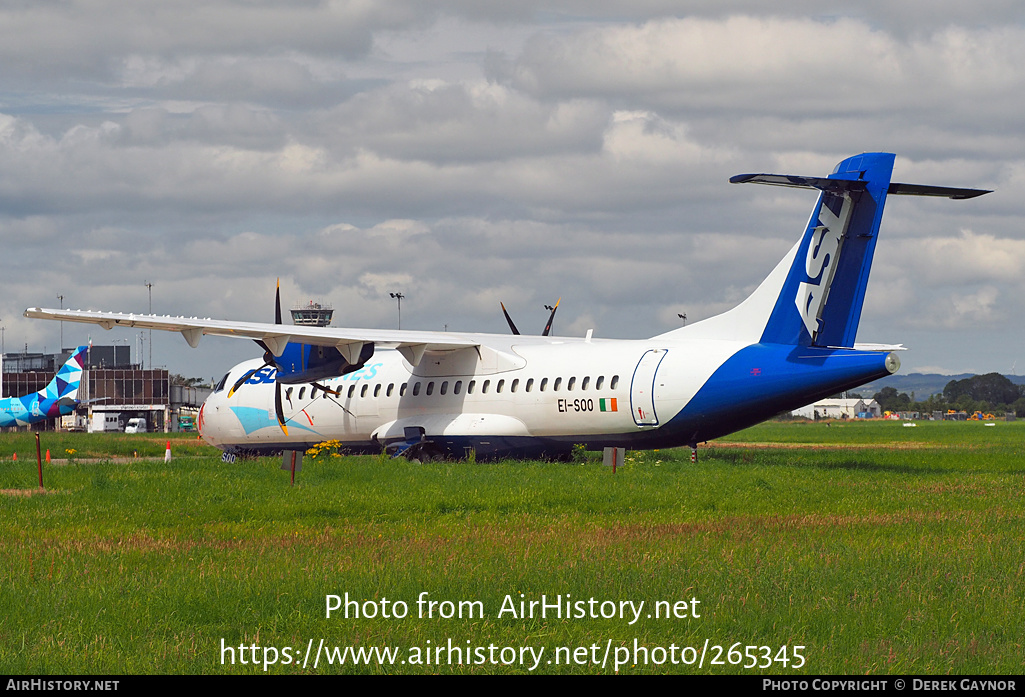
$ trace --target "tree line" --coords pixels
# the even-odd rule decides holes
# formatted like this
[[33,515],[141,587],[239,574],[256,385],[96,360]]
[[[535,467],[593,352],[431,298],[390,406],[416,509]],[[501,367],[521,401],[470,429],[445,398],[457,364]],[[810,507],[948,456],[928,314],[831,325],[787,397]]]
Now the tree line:
[[914,394],[900,393],[893,387],[885,387],[873,396],[884,411],[917,411],[923,413],[953,410],[971,413],[979,411],[1001,415],[1008,412],[1014,412],[1019,416],[1025,416],[1025,385],[1016,385],[1006,377],[998,373],[982,374],[959,380],[951,380],[945,387],[942,393],[935,394],[922,401],[915,401]]

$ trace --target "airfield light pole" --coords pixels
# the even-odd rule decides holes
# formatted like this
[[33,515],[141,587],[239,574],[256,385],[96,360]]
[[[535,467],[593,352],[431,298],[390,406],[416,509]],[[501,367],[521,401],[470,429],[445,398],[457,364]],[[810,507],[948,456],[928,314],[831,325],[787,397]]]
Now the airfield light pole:
[[[59,350],[63,352],[63,320],[58,324],[60,324],[60,339]],[[60,309],[63,310],[63,301],[64,297],[61,293],[57,295],[60,303]]]
[[[152,288],[153,284],[145,280],[144,285],[148,288],[149,304],[149,314],[152,315]],[[151,369],[152,367],[152,329],[150,329],[148,338],[149,344],[149,359],[148,364]]]
[[401,301],[405,296],[400,292],[391,292],[390,295],[393,298],[397,300],[398,306],[398,329],[402,330],[401,329]]
[[119,342],[123,342],[125,346],[129,353],[127,363],[131,364],[130,363],[130,343],[128,338],[121,337],[110,340],[113,345],[114,343],[113,350],[113,360],[114,362],[112,367],[116,367],[118,365],[117,356],[116,345]]

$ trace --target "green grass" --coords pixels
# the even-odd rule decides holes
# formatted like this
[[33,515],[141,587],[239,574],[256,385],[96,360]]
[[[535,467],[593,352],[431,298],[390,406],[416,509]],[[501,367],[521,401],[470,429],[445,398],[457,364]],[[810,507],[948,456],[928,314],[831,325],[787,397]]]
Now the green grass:
[[[163,457],[167,442],[171,442],[173,453],[180,455],[210,454],[217,452],[198,439],[196,434],[179,433],[165,434],[160,433],[132,434],[117,433],[97,434],[54,432],[41,432],[40,437],[40,453],[45,459],[45,451],[50,450],[51,458],[63,460],[69,457],[67,450],[72,449],[76,451],[72,456],[77,459],[98,459],[105,460],[135,457]],[[14,453],[24,462],[36,463],[36,442],[34,433],[26,431],[0,434],[0,462],[10,461]]]
[[[401,647],[400,662],[416,646],[546,647],[539,673],[612,673],[613,665],[548,665],[557,646],[616,648],[720,645],[805,647],[803,669],[775,662],[765,670],[706,664],[702,666],[623,664],[626,673],[884,674],[1021,672],[1025,548],[1023,529],[1024,424],[922,423],[916,428],[881,422],[840,424],[765,424],[702,448],[696,465],[687,450],[633,453],[615,476],[595,459],[582,464],[525,462],[413,464],[374,457],[307,459],[293,489],[277,458],[222,465],[216,452],[187,437],[172,441],[175,459],[162,463],[166,436],[43,435],[44,448],[76,449],[76,460],[43,469],[48,494],[0,496],[0,673],[262,673],[262,666],[221,663],[221,644],[302,649],[309,644]],[[699,618],[626,620],[497,617],[507,594],[518,600],[551,596],[646,603],[699,599]],[[270,666],[270,673],[526,673],[517,659],[512,665],[450,665]],[[37,484],[32,434],[0,436],[0,490],[29,490]],[[325,617],[325,595],[346,593],[362,601],[406,601],[411,614],[405,619]],[[481,601],[484,617],[416,619],[419,593],[438,601]]]

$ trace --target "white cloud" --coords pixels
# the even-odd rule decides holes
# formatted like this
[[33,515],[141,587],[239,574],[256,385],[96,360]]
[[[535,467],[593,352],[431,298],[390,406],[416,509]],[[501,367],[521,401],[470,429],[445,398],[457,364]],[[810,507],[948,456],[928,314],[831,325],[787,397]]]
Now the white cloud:
[[[563,296],[555,330],[611,336],[649,336],[679,325],[679,311],[695,322],[744,298],[797,238],[813,202],[808,193],[726,184],[731,173],[761,171],[825,174],[844,156],[864,150],[897,151],[896,180],[997,188],[997,193],[976,201],[889,200],[860,334],[867,340],[918,339],[914,364],[1000,363],[1025,338],[1020,304],[1025,274],[1025,143],[1019,123],[1025,102],[1025,11],[1017,3],[866,2],[825,17],[820,3],[694,2],[684,14],[668,0],[494,4],[450,0],[428,6],[408,0],[316,2],[170,2],[149,9],[101,0],[0,7],[0,231],[7,251],[0,268],[11,287],[0,309],[11,343],[55,343],[56,328],[20,319],[22,307],[47,304],[56,287],[74,304],[110,309],[144,310],[143,279],[154,282],[154,305],[161,311],[266,320],[278,275],[289,297],[315,296],[338,307],[338,324],[393,326],[395,289],[406,293],[403,325],[506,331],[498,303],[504,300],[522,326],[544,323],[543,305]],[[222,361],[228,352],[205,344],[200,352],[167,352],[181,373],[194,361]],[[979,358],[979,336],[999,333],[991,357]]]

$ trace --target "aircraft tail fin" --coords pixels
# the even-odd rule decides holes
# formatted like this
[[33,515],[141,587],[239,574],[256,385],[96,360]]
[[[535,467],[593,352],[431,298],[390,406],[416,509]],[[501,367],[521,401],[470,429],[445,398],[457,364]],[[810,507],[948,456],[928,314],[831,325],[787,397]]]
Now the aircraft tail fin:
[[846,347],[853,346],[859,322],[895,156],[887,153],[869,153],[846,159],[838,164],[833,174],[826,178],[789,177],[785,184],[772,175],[744,175],[732,178],[732,182],[748,182],[817,188],[821,192],[798,247],[795,259],[761,338],[761,342]]
[[46,399],[58,400],[67,398],[72,400],[76,399],[85,365],[88,346],[79,346],[69,357],[45,388],[38,393],[41,400]]
[[781,186],[818,189],[820,193],[801,239],[750,297],[731,311],[672,333],[694,330],[693,334],[734,339],[746,339],[755,342],[826,347],[854,347],[880,224],[887,195],[914,195],[967,199],[989,192],[984,190],[890,183],[895,156],[889,153],[864,153],[843,160],[828,177],[763,174],[738,175],[729,179],[733,183],[757,183]]

